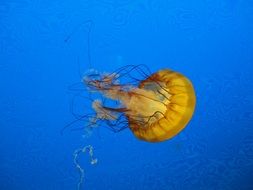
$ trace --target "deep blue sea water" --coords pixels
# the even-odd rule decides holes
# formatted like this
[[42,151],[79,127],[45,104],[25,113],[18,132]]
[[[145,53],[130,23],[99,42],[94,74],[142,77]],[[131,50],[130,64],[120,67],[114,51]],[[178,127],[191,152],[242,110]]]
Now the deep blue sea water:
[[[81,189],[92,190],[253,190],[253,6],[253,2],[249,0],[128,0],[43,0],[0,0],[0,84],[1,88],[0,107],[0,190],[68,190],[77,189],[79,174],[73,162],[73,154],[76,149],[89,145],[94,146],[94,157],[98,159],[97,165],[90,165],[88,154],[80,154],[79,162],[85,171],[84,183]],[[80,89],[86,89],[81,85],[82,76],[91,68],[101,72],[111,72],[118,68],[134,64],[144,64],[153,72],[166,68],[178,71],[186,75],[193,83],[197,97],[196,109],[192,120],[182,132],[170,140],[160,143],[149,143],[136,139],[129,129],[114,133],[102,126],[94,129],[89,136],[85,130],[72,130],[85,127],[87,123],[80,121],[69,127],[61,135],[61,130],[69,123],[75,120],[75,114],[84,114],[91,109],[91,104],[84,97],[86,92]]]

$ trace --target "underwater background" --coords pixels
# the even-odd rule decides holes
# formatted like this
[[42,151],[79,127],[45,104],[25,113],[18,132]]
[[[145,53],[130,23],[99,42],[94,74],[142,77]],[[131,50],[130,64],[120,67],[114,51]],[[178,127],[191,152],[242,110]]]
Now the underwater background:
[[[73,154],[76,149],[92,144],[97,164],[91,165],[88,153],[79,155],[79,162],[85,172],[84,181],[81,189],[94,190],[240,190],[253,190],[253,6],[253,2],[249,0],[119,0],[0,0],[0,84],[1,88],[0,103],[0,190],[67,190],[76,189],[79,181],[79,173],[73,162]],[[194,116],[188,125],[181,133],[170,140],[159,143],[148,143],[137,139],[128,128],[115,134],[103,126],[87,132],[83,129],[87,123],[79,121],[62,131],[70,122],[75,121],[75,113],[82,115],[91,109],[91,103],[81,96],[87,92],[81,82],[84,74],[92,68],[100,72],[112,72],[122,66],[144,64],[153,72],[167,68],[183,73],[192,81],[196,92],[197,102]],[[73,84],[80,84],[72,90]]]

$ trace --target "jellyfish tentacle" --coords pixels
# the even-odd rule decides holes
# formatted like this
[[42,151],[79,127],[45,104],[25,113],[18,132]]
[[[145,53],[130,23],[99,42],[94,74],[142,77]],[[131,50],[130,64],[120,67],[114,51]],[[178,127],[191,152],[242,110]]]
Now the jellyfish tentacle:
[[79,148],[74,151],[73,158],[74,156],[73,161],[77,170],[78,170],[80,177],[79,176],[79,181],[77,185],[77,189],[80,190],[82,185],[83,185],[85,175],[85,171],[81,166],[81,164],[80,164],[78,159],[80,154],[82,153],[85,154],[87,152],[90,158],[90,164],[92,165],[97,164],[98,160],[98,159],[94,157],[94,150],[93,146],[89,145],[86,146],[82,147],[84,148]]

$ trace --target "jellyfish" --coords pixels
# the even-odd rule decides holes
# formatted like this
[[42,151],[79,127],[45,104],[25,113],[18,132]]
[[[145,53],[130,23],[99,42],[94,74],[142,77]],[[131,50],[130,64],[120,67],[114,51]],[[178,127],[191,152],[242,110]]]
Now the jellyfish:
[[[119,102],[118,106],[109,106],[99,99],[94,99],[92,103],[92,107],[95,112],[95,116],[89,121],[92,125],[100,121],[106,121],[107,125],[113,129],[119,131],[125,128],[129,128],[137,139],[149,142],[159,142],[167,140],[175,136],[181,131],[182,131],[192,118],[194,112],[196,100],[195,93],[192,83],[187,77],[180,73],[169,69],[163,69],[156,72],[148,74],[139,68],[142,66],[133,66],[129,65],[111,73],[89,73],[83,77],[83,82],[88,88],[90,92],[94,92],[102,94],[104,98]],[[131,75],[132,71],[136,71],[142,75],[142,79],[138,79]],[[132,79],[132,83],[120,82],[123,77]],[[117,128],[117,125],[121,125],[124,124],[124,128]]]

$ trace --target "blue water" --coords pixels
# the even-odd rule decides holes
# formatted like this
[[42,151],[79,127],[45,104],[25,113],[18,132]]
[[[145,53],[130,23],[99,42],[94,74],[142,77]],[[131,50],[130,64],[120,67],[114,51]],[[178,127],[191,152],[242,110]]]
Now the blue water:
[[[74,1],[60,0],[0,0],[0,84],[1,88],[0,103],[0,190],[65,190],[77,189],[79,174],[73,162],[73,151],[88,145],[94,146],[94,157],[98,159],[97,165],[90,165],[88,154],[81,154],[78,160],[86,172],[82,189],[93,190],[228,190],[253,190],[253,31],[253,2],[249,0],[211,0],[182,0],[78,0]],[[197,97],[196,111],[189,125],[178,135],[172,139],[161,143],[149,143],[137,140],[129,129],[115,134],[103,126],[95,129],[89,137],[84,130],[72,130],[73,128],[84,127],[85,122],[79,122],[68,128],[61,135],[61,130],[70,122],[75,120],[73,111],[83,115],[91,106],[87,99],[82,98],[82,85],[75,86],[77,92],[70,89],[73,84],[80,82],[83,74],[91,68],[104,72],[111,72],[118,68],[130,64],[144,64],[153,72],[163,68],[168,68],[181,72],[191,79],[195,88]]]

